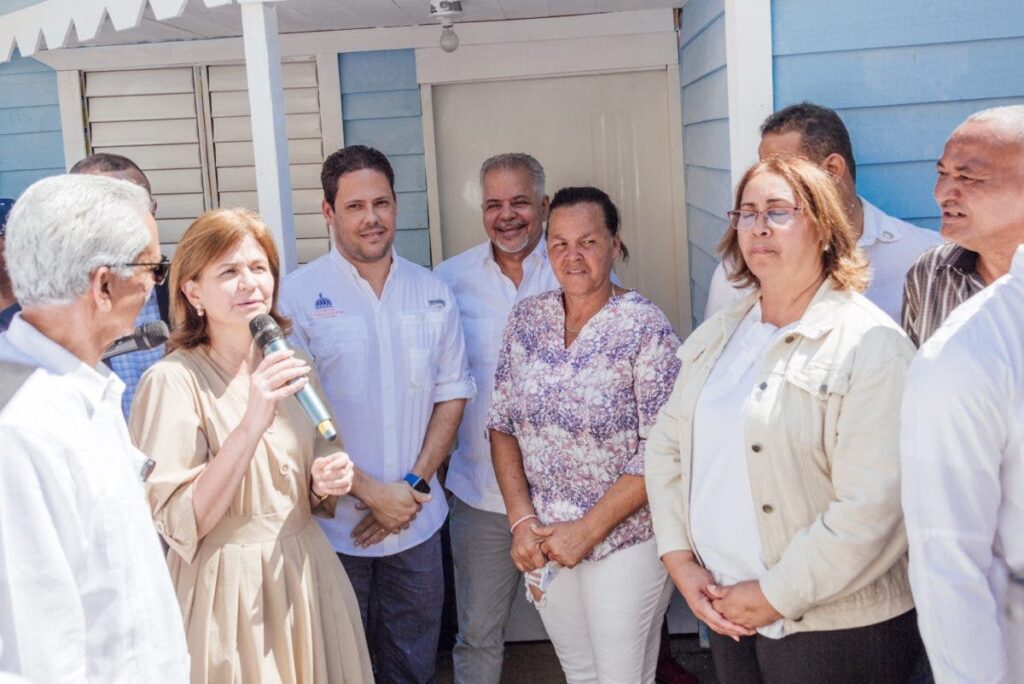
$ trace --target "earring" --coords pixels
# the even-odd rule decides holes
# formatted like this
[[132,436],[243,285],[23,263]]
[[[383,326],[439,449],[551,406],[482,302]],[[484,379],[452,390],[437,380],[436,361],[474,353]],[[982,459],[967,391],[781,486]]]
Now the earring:
[[199,317],[203,317],[204,315],[204,310],[202,306],[200,305],[195,305],[196,312]]

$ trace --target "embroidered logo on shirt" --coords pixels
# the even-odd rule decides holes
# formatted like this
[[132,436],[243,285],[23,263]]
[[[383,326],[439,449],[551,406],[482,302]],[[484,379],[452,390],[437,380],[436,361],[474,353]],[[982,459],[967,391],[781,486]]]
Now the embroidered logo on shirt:
[[314,309],[310,315],[314,318],[327,318],[339,316],[344,312],[334,307],[333,302],[322,293],[318,293],[318,297],[314,301]]
[[431,299],[427,301],[427,306],[429,310],[440,310],[444,309],[446,305],[446,301],[442,299]]

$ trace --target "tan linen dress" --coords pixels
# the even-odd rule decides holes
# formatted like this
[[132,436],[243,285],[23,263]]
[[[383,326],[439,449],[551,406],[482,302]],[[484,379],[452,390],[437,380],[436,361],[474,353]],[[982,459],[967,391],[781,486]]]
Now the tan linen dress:
[[[194,683],[309,682],[339,684],[373,682],[373,677],[356,597],[344,569],[317,523],[311,517],[309,494],[311,462],[342,447],[319,438],[294,399],[280,402],[275,420],[258,445],[248,471],[223,518],[207,536],[199,540],[193,506],[194,481],[241,420],[248,401],[248,377],[230,378],[213,362],[206,347],[175,351],[150,369],[140,383],[132,407],[130,426],[135,444],[157,464],[145,487],[157,529],[169,545],[168,565],[183,612]],[[330,516],[337,501],[332,497],[316,508],[318,514]]]

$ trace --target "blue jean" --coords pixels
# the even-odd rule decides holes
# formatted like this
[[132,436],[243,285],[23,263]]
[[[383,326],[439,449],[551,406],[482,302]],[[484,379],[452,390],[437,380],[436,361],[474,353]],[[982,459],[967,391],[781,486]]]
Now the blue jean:
[[356,593],[378,684],[432,684],[434,677],[444,594],[440,530],[426,541],[405,551],[390,556],[366,557],[338,554]]

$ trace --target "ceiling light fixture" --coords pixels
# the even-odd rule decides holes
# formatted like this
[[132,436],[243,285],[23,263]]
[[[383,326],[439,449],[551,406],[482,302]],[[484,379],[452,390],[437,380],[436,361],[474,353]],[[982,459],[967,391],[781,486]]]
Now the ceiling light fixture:
[[439,44],[442,50],[449,53],[453,52],[459,47],[459,39],[454,29],[454,21],[460,17],[463,13],[461,0],[430,0],[430,17],[441,23],[442,29]]

